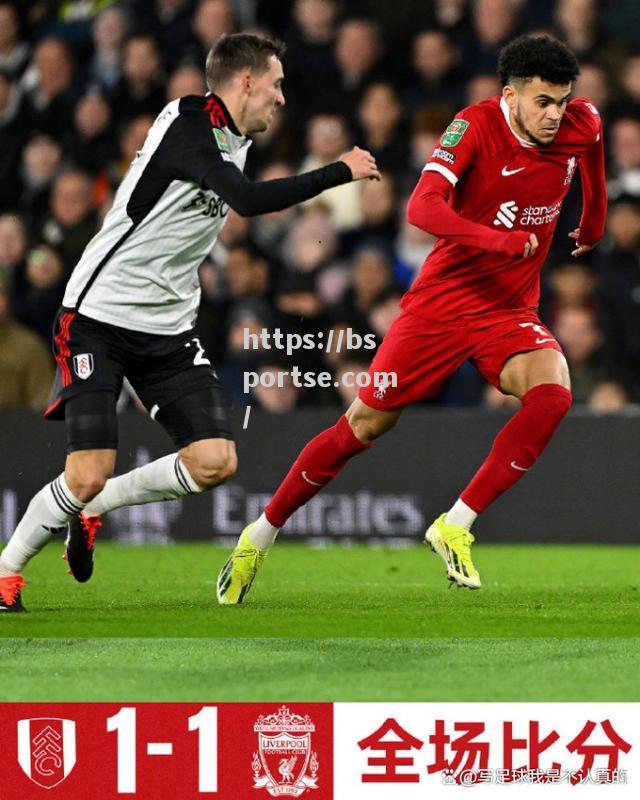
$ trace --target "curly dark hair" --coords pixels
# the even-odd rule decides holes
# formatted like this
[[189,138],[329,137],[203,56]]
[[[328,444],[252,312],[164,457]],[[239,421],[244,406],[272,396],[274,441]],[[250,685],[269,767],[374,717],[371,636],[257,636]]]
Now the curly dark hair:
[[526,82],[538,77],[544,81],[556,85],[565,85],[575,80],[579,73],[579,66],[575,54],[564,44],[548,36],[533,36],[524,34],[520,36],[502,48],[499,55],[498,70],[503,87],[514,80],[520,80]]

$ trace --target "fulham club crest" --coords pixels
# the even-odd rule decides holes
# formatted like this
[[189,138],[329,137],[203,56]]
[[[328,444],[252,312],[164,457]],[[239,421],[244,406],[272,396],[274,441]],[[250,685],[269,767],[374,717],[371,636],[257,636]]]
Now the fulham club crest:
[[73,362],[75,374],[81,379],[85,380],[90,377],[94,370],[94,362],[93,355],[89,353],[73,356]]
[[309,789],[317,789],[317,776],[319,765],[316,753],[312,751],[311,735],[315,730],[315,726],[308,715],[304,717],[292,713],[283,705],[277,713],[259,717],[253,729],[258,735],[258,751],[253,754],[252,765],[255,789],[264,789],[273,797],[298,797]]
[[36,784],[46,789],[50,789],[59,784],[70,774],[76,762],[76,744],[75,721],[57,718],[34,718],[21,720],[17,722],[18,738],[18,761],[25,774]]

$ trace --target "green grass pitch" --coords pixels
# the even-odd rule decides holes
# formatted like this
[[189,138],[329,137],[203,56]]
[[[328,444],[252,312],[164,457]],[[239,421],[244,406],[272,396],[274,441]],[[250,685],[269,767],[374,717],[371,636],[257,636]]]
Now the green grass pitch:
[[220,608],[215,601],[215,577],[229,550],[204,545],[134,548],[99,544],[94,579],[82,586],[65,574],[61,542],[53,542],[30,564],[23,596],[29,614],[0,616],[0,699],[12,701],[144,700],[239,701],[331,700],[444,701],[640,701],[640,563],[638,547],[477,545],[473,554],[485,585],[477,592],[448,587],[441,561],[422,546],[401,550],[339,547],[321,550],[279,542],[269,556],[244,605]]

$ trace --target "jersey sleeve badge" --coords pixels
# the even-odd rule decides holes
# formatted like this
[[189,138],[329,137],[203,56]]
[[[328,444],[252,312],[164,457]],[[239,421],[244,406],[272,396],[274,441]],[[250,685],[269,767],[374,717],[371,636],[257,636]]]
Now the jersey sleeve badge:
[[444,147],[455,147],[460,141],[469,127],[469,122],[462,119],[454,119],[447,128],[441,138],[441,145]]
[[217,128],[212,128],[213,132],[216,143],[221,153],[230,155],[231,150],[228,139],[225,133],[221,129]]

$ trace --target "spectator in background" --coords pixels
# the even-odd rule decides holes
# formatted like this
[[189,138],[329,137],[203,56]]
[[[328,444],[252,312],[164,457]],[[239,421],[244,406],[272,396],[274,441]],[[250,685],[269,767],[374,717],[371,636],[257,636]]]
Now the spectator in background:
[[[304,172],[325,166],[334,161],[343,152],[350,147],[350,134],[344,118],[338,115],[323,114],[313,117],[309,122],[307,133],[307,153],[299,168],[299,172]],[[355,181],[325,191],[312,200],[306,202],[307,206],[321,201],[330,211],[332,222],[336,229],[341,232],[358,227],[362,222],[362,216],[360,200],[360,188]]]
[[[232,407],[239,407],[248,403],[249,399],[244,390],[244,372],[249,371],[256,371],[269,353],[263,349],[260,334],[262,330],[271,330],[272,314],[261,302],[247,300],[238,304],[227,320],[227,334],[226,359],[215,367],[219,373],[224,389],[225,400]],[[259,348],[246,347],[246,343],[254,334]]]
[[291,227],[284,243],[283,252],[286,265],[289,271],[316,275],[320,270],[328,268],[337,255],[339,242],[329,211],[323,203],[317,203],[307,208],[304,214],[297,219]]
[[214,363],[221,362],[225,356],[224,349],[222,345],[229,320],[236,318],[248,307],[266,317],[272,304],[269,268],[269,264],[265,256],[250,240],[246,239],[230,245],[227,252],[226,264],[223,271],[209,261],[200,270],[202,289],[202,297],[196,327],[204,348]]
[[29,211],[29,229],[32,234],[39,230],[49,210],[51,190],[54,179],[61,165],[63,152],[61,146],[51,137],[43,135],[35,135],[27,144],[23,152],[23,159],[21,167],[22,191],[20,199],[20,207]]
[[152,36],[145,34],[133,35],[126,41],[123,51],[122,74],[114,96],[113,108],[118,122],[126,122],[143,115],[155,117],[165,105],[164,76],[161,60],[156,40]]
[[302,395],[302,388],[295,386],[288,367],[270,361],[259,368],[260,383],[252,390],[252,397],[257,401],[261,408],[271,413],[281,414],[293,411],[299,405]]
[[97,92],[90,92],[82,97],[75,106],[72,150],[75,164],[83,170],[95,177],[107,169],[117,156],[117,149],[115,145],[111,123],[111,109],[105,98]]
[[229,299],[233,301],[250,297],[263,298],[267,297],[269,286],[269,264],[264,255],[248,240],[235,244],[230,247],[224,277]]
[[[309,334],[316,335],[319,331],[324,330],[328,322],[324,303],[319,293],[316,289],[316,276],[310,274],[294,273],[284,274],[281,284],[276,294],[275,305],[278,312],[278,322],[281,329],[302,336]],[[319,371],[322,355],[319,350],[296,350],[296,363],[304,370]]]
[[635,196],[640,196],[640,119],[624,117],[617,120],[612,124],[609,132],[610,140],[609,154],[611,159],[610,168],[611,179],[608,184],[608,192],[613,199],[622,194],[629,194]]
[[334,0],[295,0],[292,14],[293,24],[286,40],[288,49],[284,57],[284,69],[286,76],[287,103],[292,107],[292,120],[299,121],[304,125],[309,116],[339,107],[339,75],[334,55],[334,48],[336,36],[337,4]]
[[[29,130],[29,122],[26,107],[19,89],[7,73],[0,71],[0,213],[17,206],[20,194],[20,161],[25,139]],[[2,10],[0,5],[0,16]]]
[[573,95],[577,97],[581,96],[589,98],[597,108],[603,118],[607,118],[609,109],[611,105],[611,94],[605,69],[596,63],[580,62],[580,72],[573,86]]
[[591,309],[583,307],[564,308],[559,311],[552,329],[562,346],[569,366],[574,404],[584,404],[599,381],[603,379],[605,370],[601,355],[604,338],[603,333],[599,328],[595,312]]
[[393,180],[389,174],[382,173],[379,181],[362,182],[361,193],[361,203],[363,218],[363,222],[360,228],[353,232],[353,236],[349,239],[348,246],[349,251],[353,251],[359,242],[376,237],[384,240],[390,251],[397,232],[397,199]]
[[418,34],[413,41],[413,57],[412,61],[414,74],[405,97],[409,111],[414,112],[425,107],[448,108],[448,115],[463,105],[464,89],[464,78],[461,70],[460,55],[456,46],[443,30],[427,30]]
[[153,123],[154,119],[151,115],[141,115],[130,120],[123,128],[119,138],[119,152],[117,163],[112,170],[112,175],[113,183],[117,185],[120,181],[131,163],[134,159],[138,151],[142,149],[144,142]]
[[190,95],[202,95],[206,93],[206,89],[203,71],[194,65],[185,64],[174,71],[171,75],[167,84],[167,90],[166,99],[167,103],[179,98]]
[[94,49],[88,68],[88,77],[90,85],[94,85],[110,97],[115,93],[121,74],[122,49],[125,36],[128,30],[129,22],[125,11],[120,6],[113,6],[105,9],[95,19],[92,28],[92,34]]
[[371,360],[365,360],[358,356],[348,352],[338,363],[333,371],[333,382],[338,385],[334,387],[340,399],[341,404],[343,408],[347,409],[358,396],[359,388],[357,382],[358,376],[362,376],[361,380],[367,380],[367,371]]
[[557,0],[555,7],[555,21],[561,38],[572,50],[581,62],[592,62],[603,66],[612,79],[618,76],[623,65],[626,53],[624,47],[606,37],[598,19],[598,7],[597,0]]
[[20,31],[18,19],[15,7],[11,3],[0,2],[0,71],[12,79],[19,79],[24,72],[29,60],[29,47],[26,42],[20,41]]
[[420,176],[425,164],[432,154],[441,135],[451,120],[451,114],[449,109],[422,109],[413,115],[411,128],[409,166],[411,170],[410,178],[402,188],[402,191],[411,192]]
[[615,117],[629,115],[640,120],[640,53],[636,53],[629,58],[625,64],[622,73],[621,80],[622,96],[612,112]]
[[394,267],[394,276],[398,283],[408,288],[418,274],[426,258],[433,248],[437,240],[436,237],[410,224],[404,212],[408,198],[400,204],[400,220],[399,233],[394,243],[394,248],[396,257]]
[[184,60],[201,68],[204,64],[207,54],[213,45],[222,35],[234,32],[236,26],[231,5],[229,0],[200,0],[194,14],[192,24],[192,32],[195,40],[193,44],[187,48],[183,56]]
[[600,281],[602,294],[615,310],[616,318],[621,326],[624,345],[625,364],[640,377],[640,197],[622,195],[610,205],[605,237],[595,263]]
[[182,54],[186,48],[193,40],[191,25],[191,20],[195,4],[193,0],[143,0],[139,2],[140,10],[140,29],[149,32],[150,36],[163,55],[166,67],[170,70],[176,66]]
[[381,171],[387,172],[400,177],[406,169],[409,157],[409,151],[405,136],[401,130],[401,125],[403,109],[393,85],[387,82],[373,82],[365,89],[357,113],[362,136],[358,137],[362,146],[373,154]]
[[495,96],[501,94],[501,87],[497,75],[485,74],[482,73],[475,76],[468,81],[466,85],[466,90],[465,105],[473,105]]
[[65,141],[72,122],[74,103],[73,79],[74,75],[71,55],[67,45],[61,40],[52,38],[41,41],[35,49],[33,64],[25,75],[25,84],[28,90],[27,96],[31,118],[31,128],[49,135],[58,140]]
[[606,378],[597,383],[591,392],[588,399],[588,405],[591,410],[598,414],[617,414],[632,410],[631,397],[628,388],[625,383],[614,378]]
[[[296,205],[282,210],[255,217],[251,222],[251,235],[258,246],[280,261],[284,259],[283,246],[285,237],[295,221],[300,215],[300,211]],[[287,162],[278,161],[268,164],[259,174],[257,179],[263,181],[288,177],[294,174],[292,167]]]
[[472,5],[472,23],[474,36],[470,40],[463,53],[465,71],[470,75],[493,72],[498,61],[498,53],[501,47],[517,34],[517,21],[515,4],[508,0],[476,0]]
[[65,269],[61,258],[57,251],[47,245],[40,245],[28,254],[26,265],[25,280],[26,286],[24,291],[17,297],[12,305],[12,311],[17,320],[37,334],[46,345],[50,344],[54,319],[63,299],[65,284]]
[[370,241],[362,244],[352,259],[351,284],[340,302],[331,309],[332,320],[344,322],[364,335],[374,333],[370,324],[369,315],[385,293],[393,288],[392,260],[383,242]]
[[617,318],[616,310],[607,299],[603,298],[597,290],[599,281],[595,271],[584,262],[570,261],[556,265],[546,279],[551,292],[542,304],[541,317],[550,328],[554,328],[562,310],[575,308],[591,310],[596,316],[599,327],[603,333],[602,356],[610,363],[624,363],[624,342]]
[[43,242],[57,249],[62,257],[67,278],[78,262],[87,244],[97,231],[98,221],[92,193],[92,182],[86,173],[76,170],[63,173],[55,180],[51,197],[50,214],[43,224],[41,234]]
[[28,408],[39,411],[45,408],[53,382],[53,368],[47,347],[39,339],[36,335],[14,319],[10,314],[9,308],[10,298],[4,281],[0,278],[0,411],[22,408]]
[[27,232],[23,221],[20,217],[13,214],[7,213],[0,216],[0,280],[13,299],[25,289],[25,271],[26,265],[25,261],[27,249]]
[[382,81],[384,73],[380,67],[384,54],[384,42],[379,27],[374,21],[363,18],[352,18],[346,20],[339,26],[335,46],[335,59],[338,69],[340,81],[338,85],[340,101],[338,109],[344,116],[349,117],[357,107],[367,87],[374,81]]
[[378,297],[370,309],[367,319],[369,328],[376,336],[378,343],[380,343],[397,317],[399,316],[401,309],[399,305],[403,292],[396,287],[392,287],[383,291]]

